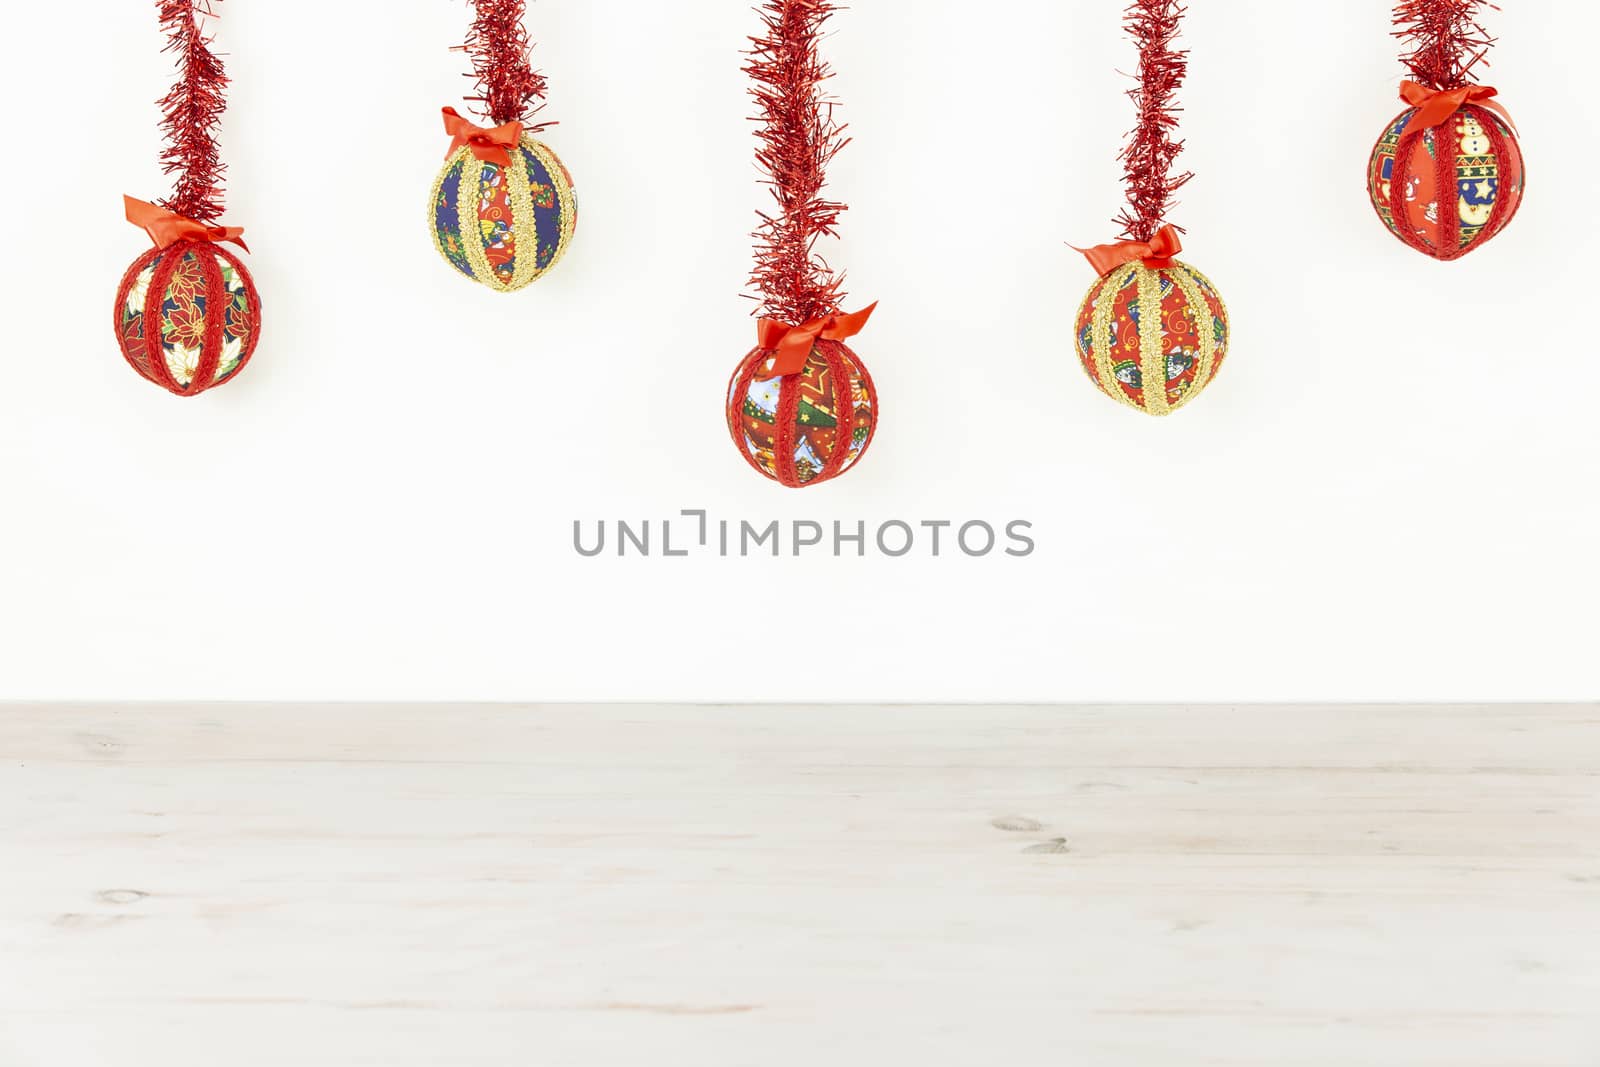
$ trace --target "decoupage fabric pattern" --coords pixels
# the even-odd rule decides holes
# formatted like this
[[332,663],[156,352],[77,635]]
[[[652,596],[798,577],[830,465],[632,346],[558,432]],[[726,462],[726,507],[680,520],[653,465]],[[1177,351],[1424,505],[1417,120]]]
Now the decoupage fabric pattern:
[[757,350],[750,353],[733,376],[728,397],[728,429],[749,463],[764,476],[790,487],[802,487],[830,479],[854,467],[871,444],[879,405],[871,377],[854,353],[843,343],[823,340],[816,343],[802,373],[763,380],[758,377],[772,353]]
[[436,246],[449,264],[465,276],[501,292],[517,291],[535,282],[558,263],[570,245],[576,228],[577,205],[570,175],[551,149],[530,137],[523,137],[518,148],[510,153],[510,167],[477,158],[466,146],[453,152],[434,187],[430,208],[430,221]]
[[118,285],[113,306],[113,321],[118,347],[126,362],[143,378],[180,397],[195,397],[237,376],[254,352],[261,330],[260,298],[243,264],[224,244],[246,248],[243,227],[221,224],[225,209],[223,180],[226,169],[217,136],[227,101],[228,75],[207,26],[217,15],[218,0],[160,0],[156,7],[169,52],[176,56],[177,80],[160,104],[165,145],[160,158],[164,172],[174,177],[171,195],[154,202],[123,195],[124,218],[144,232],[154,246],[135,259]]
[[1374,149],[1368,172],[1370,198],[1381,219],[1403,242],[1438,259],[1455,259],[1494,237],[1509,224],[1521,204],[1525,180],[1523,158],[1512,129],[1488,108],[1468,105],[1460,109],[1439,127],[1406,135],[1417,109],[1410,109],[1392,123]]
[[232,253],[211,242],[183,241],[164,249],[152,249],[131,266],[119,288],[116,307],[116,325],[122,353],[141,376],[179,395],[195,395],[231,379],[246,365],[256,346],[259,298],[246,269]]
[[1190,403],[1218,376],[1227,355],[1229,321],[1224,302],[1207,278],[1183,263],[1153,269],[1135,261],[1109,272],[1092,288],[1077,317],[1075,334],[1081,363],[1092,381],[1107,395],[1154,415],[1167,415]]

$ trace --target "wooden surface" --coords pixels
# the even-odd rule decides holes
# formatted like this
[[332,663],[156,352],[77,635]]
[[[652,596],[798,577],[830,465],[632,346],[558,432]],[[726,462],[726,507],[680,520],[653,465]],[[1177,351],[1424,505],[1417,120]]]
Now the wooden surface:
[[0,707],[0,1064],[4,1067],[671,1067],[987,1067],[1204,1067],[1600,1067],[1600,708],[1308,709],[65,708]]

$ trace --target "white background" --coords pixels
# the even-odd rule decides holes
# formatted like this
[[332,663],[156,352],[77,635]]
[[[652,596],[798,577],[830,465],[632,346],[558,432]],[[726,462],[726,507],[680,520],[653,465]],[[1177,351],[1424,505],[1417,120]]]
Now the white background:
[[[724,382],[754,334],[741,294],[758,191],[740,51],[757,21],[744,0],[676,4],[539,0],[530,16],[557,126],[547,137],[578,179],[584,215],[570,259],[530,291],[502,297],[457,278],[431,248],[423,209],[445,146],[437,111],[463,95],[463,1],[225,0],[220,40],[235,80],[223,147],[231,168],[228,222],[247,226],[265,311],[264,341],[242,379],[196,401],[177,400],[137,378],[119,357],[109,320],[116,283],[147,240],[121,220],[121,195],[162,196],[155,102],[172,79],[149,2],[13,5],[0,72],[13,111],[2,183],[10,233],[0,294],[7,335],[0,405],[0,696],[19,699],[1279,700],[1578,699],[1595,697],[1600,371],[1592,325],[1594,109],[1584,105],[1600,14],[1579,2],[1507,3],[1490,74],[1520,125],[1532,179],[1524,212],[1505,235],[1459,264],[1434,264],[1389,237],[1366,203],[1363,171],[1373,139],[1400,108],[1387,5],[1201,0],[1192,5],[1186,163],[1199,173],[1176,213],[1194,262],[1228,297],[1235,337],[1225,376],[1190,409],[1159,423],[1101,398],[1078,369],[1066,334],[1091,272],[1064,244],[1111,240],[1119,198],[1117,148],[1130,123],[1119,0],[975,3],[864,0],[838,17],[828,51],[855,141],[834,166],[834,191],[852,206],[831,259],[850,270],[851,306],[879,298],[882,310],[858,345],[883,393],[883,428],[866,463],[838,483],[792,495],[755,477],[725,437]],[[571,547],[572,520],[660,518],[694,506],[731,520],[1031,519],[1040,545],[1033,559],[578,560]]]

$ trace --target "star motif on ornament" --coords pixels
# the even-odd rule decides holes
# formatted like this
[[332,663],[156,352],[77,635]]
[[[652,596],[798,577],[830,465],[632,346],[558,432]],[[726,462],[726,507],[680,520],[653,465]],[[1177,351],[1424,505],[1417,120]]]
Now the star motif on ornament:
[[1478,183],[1476,191],[1479,198],[1483,200],[1488,200],[1492,192],[1492,187],[1490,181],[1486,179]]

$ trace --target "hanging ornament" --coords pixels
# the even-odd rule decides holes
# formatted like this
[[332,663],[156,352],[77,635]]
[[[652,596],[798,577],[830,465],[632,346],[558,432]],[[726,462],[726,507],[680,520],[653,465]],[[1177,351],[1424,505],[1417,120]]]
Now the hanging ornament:
[[1456,260],[1490,240],[1510,223],[1521,203],[1526,183],[1523,158],[1508,111],[1494,99],[1498,90],[1475,82],[1494,42],[1478,21],[1485,0],[1408,0],[1395,8],[1396,35],[1411,48],[1401,59],[1412,75],[1402,83],[1401,98],[1409,107],[1386,130],[1374,149],[1368,169],[1368,193],[1380,218],[1402,242],[1424,254],[1442,261]]
[[760,216],[756,265],[750,280],[761,302],[757,344],[732,375],[727,402],[727,421],[736,446],[755,470],[791,489],[822,484],[853,468],[869,448],[876,428],[878,401],[873,381],[857,355],[844,342],[864,329],[876,305],[852,314],[842,313],[842,280],[815,250],[819,237],[837,237],[837,221],[845,206],[824,197],[826,167],[847,142],[820,85],[832,74],[818,54],[823,28],[838,7],[827,0],[767,0],[761,8],[764,35],[753,38],[747,72],[760,113],[758,161],[778,207]]
[[1175,193],[1194,177],[1171,172],[1184,143],[1174,139],[1177,123],[1174,95],[1185,79],[1188,52],[1173,49],[1185,9],[1175,0],[1138,0],[1127,11],[1124,25],[1140,49],[1137,84],[1129,93],[1138,111],[1138,123],[1120,157],[1124,165],[1129,204],[1115,222],[1124,227],[1123,240],[1083,252],[1099,277],[1080,308],[1075,329],[1079,357],[1092,382],[1109,396],[1156,416],[1166,416],[1195,399],[1216,377],[1228,352],[1229,326],[1224,300],[1206,277],[1175,258],[1182,250],[1179,229],[1165,221]]
[[450,108],[443,109],[445,133],[451,137],[446,163],[434,185],[428,216],[436,248],[456,271],[498,292],[517,292],[544,276],[565,255],[574,237],[578,207],[570,174],[552,149],[533,137],[555,123],[530,124],[530,119],[542,109],[547,80],[532,68],[524,0],[475,0],[476,18],[464,49],[472,58],[478,94],[471,98],[492,126],[479,127]]
[[130,265],[118,289],[113,320],[123,356],[142,377],[180,396],[196,396],[237,375],[249,361],[259,338],[260,300],[246,268],[224,241],[245,249],[241,229],[216,225],[223,211],[223,167],[215,136],[225,105],[226,73],[203,30],[202,19],[215,17],[211,0],[160,0],[159,17],[176,57],[181,78],[162,102],[167,146],[162,157],[165,172],[178,175],[173,195],[158,205],[125,197],[126,219],[147,232],[155,246]]

